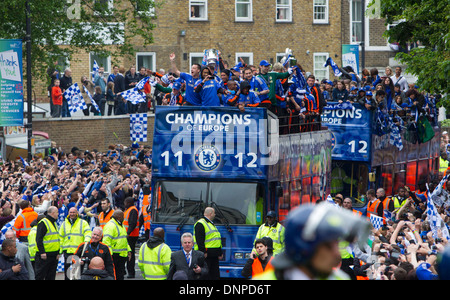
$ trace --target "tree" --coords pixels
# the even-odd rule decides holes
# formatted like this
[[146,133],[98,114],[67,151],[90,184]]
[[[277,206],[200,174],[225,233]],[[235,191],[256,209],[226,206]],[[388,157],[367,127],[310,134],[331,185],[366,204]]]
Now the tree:
[[[444,96],[440,103],[449,110],[450,108],[449,80],[450,76],[450,37],[449,33],[450,25],[450,6],[448,0],[380,0],[380,16],[386,20],[386,24],[396,24],[396,26],[392,26],[384,33],[390,43],[397,42],[402,47],[408,49],[407,45],[417,42],[420,46],[413,49],[407,53],[399,52],[395,57],[408,66],[408,72],[418,77],[417,84],[421,89],[430,93],[441,94]],[[374,9],[377,1],[373,0],[369,6],[369,12]]]
[[[115,58],[134,54],[133,45],[133,38],[141,37],[140,45],[147,45],[153,42],[152,30],[156,27],[153,22],[156,17],[150,13],[155,7],[160,5],[151,0],[63,0],[59,1],[51,0],[28,0],[30,5],[32,57],[32,76],[46,80],[46,68],[54,62],[57,57],[68,56],[69,60],[73,54],[81,50],[90,51]],[[0,6],[0,39],[24,39],[26,31],[25,25],[26,15],[26,0],[4,0]],[[24,62],[26,58],[26,52],[24,51]]]

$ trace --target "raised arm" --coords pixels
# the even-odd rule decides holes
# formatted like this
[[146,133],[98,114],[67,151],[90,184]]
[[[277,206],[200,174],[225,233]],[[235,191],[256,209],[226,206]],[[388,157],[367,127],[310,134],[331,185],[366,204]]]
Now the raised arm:
[[175,61],[175,54],[173,53],[171,53],[169,57],[171,62],[171,69],[173,74],[174,74],[178,77],[180,77],[180,72],[177,67]]

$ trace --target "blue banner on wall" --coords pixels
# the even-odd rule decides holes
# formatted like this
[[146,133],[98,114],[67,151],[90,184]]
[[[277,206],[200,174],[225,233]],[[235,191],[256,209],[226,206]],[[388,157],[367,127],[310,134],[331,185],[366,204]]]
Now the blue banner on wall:
[[8,39],[4,40],[0,40],[0,126],[23,126],[23,88],[22,65],[22,41],[14,39]]
[[[227,178],[240,179],[267,179],[267,166],[278,162],[278,144],[268,148],[268,132],[275,132],[271,129],[278,129],[278,123],[271,125],[266,110],[262,108],[246,108],[244,114],[235,108],[211,107],[204,109],[200,107],[167,107],[157,106],[155,113],[155,128],[153,140],[153,174],[158,177],[199,178],[211,178],[223,179]],[[278,141],[277,134],[274,141]],[[272,126],[269,130],[267,126]]]
[[332,133],[332,156],[333,160],[352,161],[370,162],[372,141],[372,112],[357,103],[343,109],[341,104],[329,102],[322,115],[322,122],[324,126],[327,126]]

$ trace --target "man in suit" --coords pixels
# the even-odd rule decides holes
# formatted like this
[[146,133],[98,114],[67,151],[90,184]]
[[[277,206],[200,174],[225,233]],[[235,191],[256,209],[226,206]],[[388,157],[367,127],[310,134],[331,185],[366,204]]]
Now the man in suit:
[[200,251],[193,250],[193,237],[191,233],[187,232],[182,235],[181,240],[182,245],[183,249],[172,253],[171,258],[171,262],[169,271],[167,279],[171,280],[175,279],[174,273],[185,272],[188,280],[194,280],[203,279],[208,274],[208,270],[207,265],[205,262],[204,253]]

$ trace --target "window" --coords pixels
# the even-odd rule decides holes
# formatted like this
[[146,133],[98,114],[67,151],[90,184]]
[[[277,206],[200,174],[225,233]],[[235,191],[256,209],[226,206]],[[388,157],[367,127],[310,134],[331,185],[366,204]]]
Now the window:
[[114,6],[113,4],[113,0],[95,0],[94,3],[94,15],[99,16],[103,16],[112,15],[113,13],[112,11]]
[[242,58],[247,65],[253,65],[253,53],[245,52],[239,53],[241,52],[237,52],[235,55],[235,62],[237,65],[240,61],[240,58]]
[[147,0],[137,0],[135,6],[137,11],[139,15],[143,15],[154,16],[155,14],[155,9],[154,5],[150,4],[151,3]]
[[239,22],[240,21],[252,21],[252,0],[235,0],[235,21]]
[[203,59],[203,57],[204,53],[202,52],[192,52],[194,53],[190,53],[190,66],[191,66],[195,63],[201,65],[202,65]]
[[276,0],[276,21],[279,22],[291,22],[292,20],[292,0]]
[[264,195],[260,193],[262,189],[257,183],[217,182],[198,182],[176,181],[159,181],[157,184],[157,190],[162,192],[155,193],[155,197],[159,197],[154,202],[152,217],[155,222],[160,222],[177,224],[181,226],[185,224],[192,225],[203,215],[204,207],[211,206],[215,209],[216,213],[215,224],[223,225],[228,223],[232,225],[258,225],[262,224],[264,212],[262,203]]
[[324,67],[324,65],[330,54],[326,53],[314,53],[314,74],[317,80],[321,81],[323,79],[329,79],[329,72],[328,67]]
[[156,56],[155,52],[137,52],[136,55],[136,67],[137,73],[141,67],[144,67],[153,71],[156,71]]
[[362,39],[362,17],[361,6],[362,4],[360,0],[352,0],[351,2],[350,17],[350,42],[353,43],[360,43]]
[[92,72],[94,61],[96,61],[99,67],[103,67],[104,69],[104,74],[107,75],[111,73],[110,67],[111,63],[111,58],[110,56],[106,56],[95,53],[90,53],[90,67],[89,72]]
[[313,5],[313,23],[316,24],[328,24],[328,0],[314,0]]
[[189,3],[190,11],[190,15],[189,20],[198,21],[204,21],[208,20],[207,0],[190,0]]

